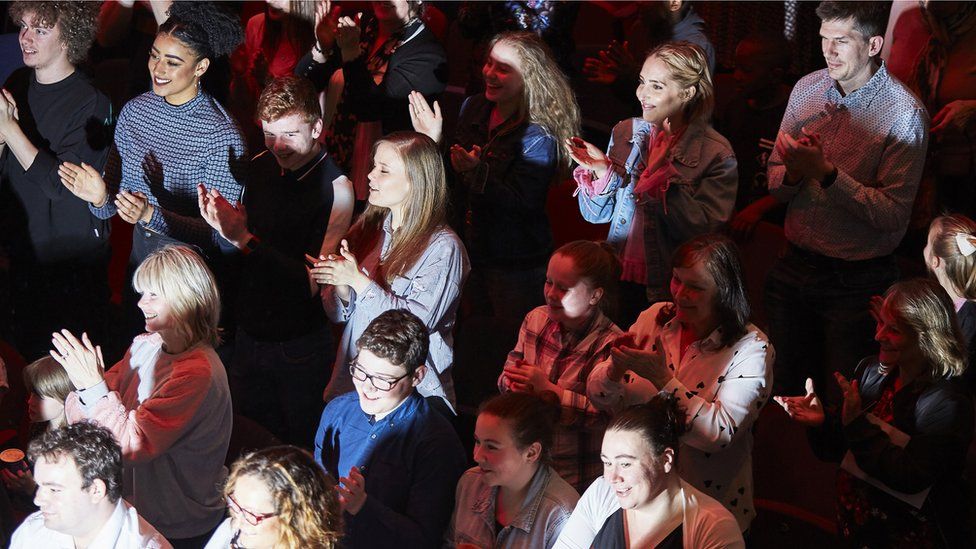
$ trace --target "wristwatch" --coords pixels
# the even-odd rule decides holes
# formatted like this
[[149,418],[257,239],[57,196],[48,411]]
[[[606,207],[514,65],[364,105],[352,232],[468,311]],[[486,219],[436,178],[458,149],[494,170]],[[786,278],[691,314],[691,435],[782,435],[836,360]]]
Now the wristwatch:
[[838,169],[835,165],[832,171],[827,174],[820,182],[821,188],[825,189],[831,186],[836,180],[838,176]]

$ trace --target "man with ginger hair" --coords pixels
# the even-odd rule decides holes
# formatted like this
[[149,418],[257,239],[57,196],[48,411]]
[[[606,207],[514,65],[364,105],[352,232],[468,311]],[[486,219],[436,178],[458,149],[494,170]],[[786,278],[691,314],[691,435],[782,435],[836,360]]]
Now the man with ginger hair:
[[287,443],[310,447],[322,405],[321,395],[330,377],[329,366],[334,355],[330,330],[319,298],[318,287],[309,277],[305,256],[314,258],[334,252],[352,222],[353,196],[352,185],[318,141],[323,125],[317,95],[311,83],[302,77],[288,76],[271,81],[259,98],[257,110],[267,149],[251,159],[248,184],[242,207],[236,208],[216,191],[199,188],[201,214],[213,228],[242,252],[241,275],[237,297],[238,330],[229,374],[234,401],[237,411],[261,424]]

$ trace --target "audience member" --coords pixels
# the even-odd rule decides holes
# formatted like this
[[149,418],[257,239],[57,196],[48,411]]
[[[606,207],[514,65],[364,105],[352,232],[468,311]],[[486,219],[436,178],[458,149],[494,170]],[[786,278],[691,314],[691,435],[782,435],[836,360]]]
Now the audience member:
[[[928,270],[936,279],[952,300],[968,355],[968,365],[975,365],[976,352],[976,291],[976,222],[960,214],[950,214],[935,218],[931,223],[923,256]],[[976,390],[976,368],[968,367],[962,375],[969,387]]]
[[710,73],[714,74],[716,69],[715,50],[705,31],[705,22],[692,8],[691,1],[673,0],[658,0],[636,3],[636,16],[626,32],[628,39],[623,41],[613,40],[606,49],[599,52],[598,57],[589,57],[584,60],[583,70],[589,81],[609,85],[619,100],[625,101],[630,99],[633,89],[639,84],[640,60],[632,52],[652,51],[666,42],[689,42],[696,45],[704,52]]
[[462,446],[447,419],[424,399],[416,389],[425,377],[429,338],[423,321],[405,309],[393,309],[380,314],[371,322],[356,342],[358,353],[348,367],[356,389],[331,401],[325,408],[315,441],[315,458],[329,474],[340,479],[339,491],[346,524],[346,537],[343,546],[352,548],[437,547],[450,521],[455,487],[465,465]]
[[121,0],[119,1],[101,2],[96,39],[104,64],[100,69],[120,67],[125,71],[124,75],[113,74],[114,78],[110,86],[113,106],[119,107],[129,100],[152,89],[152,76],[145,60],[149,57],[158,29],[168,18],[168,11],[174,0]]
[[544,290],[546,304],[529,312],[521,326],[515,348],[510,352],[498,381],[499,390],[533,393],[554,392],[564,411],[562,425],[557,429],[553,447],[553,467],[563,479],[580,490],[599,474],[599,435],[592,431],[601,430],[605,423],[586,397],[586,383],[594,366],[609,356],[611,345],[622,332],[600,309],[615,301],[614,294],[621,266],[608,244],[576,240],[556,250],[549,262]]
[[593,547],[620,549],[652,547],[662,548],[681,547],[700,549],[741,548],[745,546],[734,517],[716,501],[685,482],[679,475],[679,440],[685,430],[685,411],[681,409],[676,396],[663,391],[645,404],[630,407],[612,419],[604,437],[601,458],[604,464],[604,473],[586,490],[556,543],[556,548],[583,549]]
[[317,14],[316,35],[317,41],[312,51],[304,56],[296,68],[296,73],[310,77],[319,90],[326,90],[325,110],[326,142],[341,167],[351,174],[358,201],[367,199],[369,192],[367,175],[371,168],[371,147],[384,134],[411,129],[406,108],[410,91],[416,90],[429,97],[436,97],[444,91],[447,83],[446,53],[422,19],[425,3],[418,1],[397,0],[386,2],[371,2],[372,17],[360,22],[360,14],[338,18],[338,12],[326,15],[321,7]]
[[146,334],[136,337],[123,359],[106,372],[100,348],[94,346],[85,333],[80,340],[67,330],[54,334],[52,356],[64,367],[77,390],[69,395],[66,406],[68,420],[72,423],[88,419],[110,428],[122,447],[126,476],[124,495],[177,547],[203,547],[224,515],[224,503],[216,483],[221,476],[231,434],[232,418],[231,400],[225,369],[213,348],[218,342],[219,295],[213,275],[198,255],[184,246],[167,246],[150,254],[134,273],[133,285],[142,295],[138,305],[144,316]]
[[780,34],[764,33],[745,37],[736,47],[734,76],[736,95],[716,116],[716,129],[728,138],[736,155],[739,181],[735,207],[736,212],[730,223],[733,233],[740,240],[747,239],[760,221],[767,221],[782,225],[786,207],[768,193],[767,166],[792,88],[786,81],[791,58],[789,42]]
[[570,74],[574,69],[575,40],[573,35],[580,7],[580,2],[559,0],[500,2],[466,1],[458,8],[457,25],[462,37],[474,41],[468,64],[466,94],[473,95],[483,88],[485,84],[481,69],[486,61],[491,42],[499,34],[505,32],[530,32],[539,36],[552,52],[553,57],[563,72]]
[[805,396],[775,398],[795,421],[813,428],[810,435],[814,448],[823,459],[839,461],[845,456],[837,475],[838,518],[842,535],[853,546],[924,545],[942,547],[961,547],[970,545],[966,485],[960,481],[967,450],[973,436],[974,416],[971,396],[957,377],[966,369],[964,345],[948,294],[933,280],[916,279],[897,283],[887,290],[882,307],[875,312],[880,353],[860,361],[850,382],[840,371],[833,374],[842,392],[843,404],[838,414],[827,411],[808,377]]
[[257,111],[268,148],[250,160],[248,190],[242,205],[236,208],[216,190],[198,186],[201,215],[219,234],[242,252],[237,300],[238,325],[230,371],[230,380],[236,409],[290,444],[310,446],[322,404],[321,399],[335,354],[332,337],[315,282],[309,277],[305,258],[335,252],[352,219],[353,201],[351,184],[317,140],[322,130],[321,111],[313,86],[301,77],[287,76],[272,81],[259,98]]
[[[26,366],[22,373],[25,387],[28,392],[28,415],[29,425],[25,443],[46,432],[58,429],[67,424],[64,405],[68,395],[74,388],[64,368],[48,355]],[[25,501],[18,501],[22,498],[33,498],[37,487],[33,475],[29,469],[12,470],[4,467],[0,472],[4,484],[15,506],[19,503],[23,503],[27,506]]]
[[307,451],[291,446],[276,446],[247,454],[234,463],[224,489],[230,515],[218,528],[205,549],[225,549],[243,547],[251,549],[331,549],[336,547],[341,531],[341,514],[335,481],[326,474]]
[[240,123],[250,149],[257,148],[260,142],[260,120],[255,120],[257,102],[265,86],[275,79],[292,74],[300,58],[311,49],[315,40],[314,23],[317,0],[267,0],[264,12],[253,15],[247,22],[244,31],[244,40],[231,57],[233,75],[230,85],[231,100],[228,106]]
[[764,333],[748,321],[750,312],[742,276],[742,267],[734,244],[727,237],[704,235],[684,243],[674,254],[671,288],[675,303],[657,303],[643,313],[627,333],[632,337],[614,348],[609,360],[597,366],[591,375],[587,392],[596,407],[614,413],[629,405],[646,401],[661,390],[674,394],[687,412],[686,432],[680,441],[683,460],[678,468],[682,478],[729,509],[744,532],[755,517],[752,472],[753,425],[759,416],[772,384],[774,353]]
[[458,482],[454,515],[444,544],[452,547],[470,545],[511,549],[551,549],[579,499],[579,494],[550,466],[555,422],[559,415],[559,405],[526,393],[506,393],[487,400],[480,408],[476,425],[474,458],[478,465],[468,470]]
[[[538,290],[545,276],[545,265],[552,248],[552,232],[545,208],[549,186],[571,160],[560,144],[579,131],[580,114],[572,89],[542,40],[531,32],[501,33],[493,39],[483,70],[486,84],[484,93],[467,98],[461,108],[449,154],[456,227],[463,227],[463,235],[473,263],[473,308],[482,314],[515,321],[540,303]],[[430,110],[420,96],[411,97],[411,111],[416,129],[440,141],[442,122],[438,108],[431,117]]]
[[339,346],[331,379],[325,393],[326,402],[349,391],[354,387],[347,366],[356,353],[355,344],[369,323],[381,313],[390,309],[404,308],[422,318],[430,333],[430,353],[424,357],[431,372],[419,380],[418,391],[424,396],[438,396],[452,411],[455,404],[452,376],[454,323],[462,287],[469,268],[464,246],[446,224],[447,197],[443,164],[435,143],[426,136],[410,132],[400,132],[386,136],[374,146],[374,166],[370,174],[369,205],[342,242],[338,254],[320,258],[311,269],[313,279],[323,286],[321,296],[327,313],[332,320],[346,324]]
[[28,517],[13,534],[10,549],[78,547],[129,549],[168,549],[172,547],[156,530],[139,515],[134,507],[122,498],[123,470],[121,448],[110,431],[91,423],[81,422],[47,432],[31,443],[28,450],[38,485],[35,502],[40,509]]
[[17,346],[24,356],[38,356],[46,352],[50,332],[58,328],[85,329],[102,338],[106,334],[109,297],[107,270],[109,255],[109,224],[91,214],[86,204],[62,187],[57,168],[61,162],[87,163],[100,171],[106,162],[111,142],[112,109],[109,101],[76,66],[85,61],[96,31],[98,4],[87,2],[13,2],[9,8],[10,17],[20,29],[19,41],[25,66],[12,74],[5,84],[0,99],[0,213],[5,230],[0,239],[10,256],[14,334]]
[[590,223],[611,223],[608,241],[617,248],[623,262],[622,321],[630,322],[650,303],[665,300],[671,268],[668,261],[674,249],[688,238],[715,230],[728,221],[732,212],[737,182],[736,160],[729,142],[708,125],[714,101],[712,82],[702,49],[687,42],[663,44],[651,52],[644,62],[636,94],[642,108],[642,117],[622,121],[614,127],[607,154],[603,154],[597,147],[578,138],[567,142],[572,158],[580,165],[573,174],[579,186],[577,193],[581,214]]
[[[765,284],[765,303],[772,341],[777,346],[776,375],[777,393],[794,393],[802,389],[803,379],[810,376],[822,388],[825,372],[839,371],[850,377],[854,364],[871,349],[868,302],[898,277],[892,253],[906,231],[925,156],[928,118],[919,101],[878,62],[887,6],[870,2],[827,2],[820,3],[822,46],[827,68],[805,76],[794,87],[768,167],[769,193],[788,204],[784,233],[790,244],[789,252],[772,267]],[[828,406],[836,404],[839,398],[832,384],[826,394]]]

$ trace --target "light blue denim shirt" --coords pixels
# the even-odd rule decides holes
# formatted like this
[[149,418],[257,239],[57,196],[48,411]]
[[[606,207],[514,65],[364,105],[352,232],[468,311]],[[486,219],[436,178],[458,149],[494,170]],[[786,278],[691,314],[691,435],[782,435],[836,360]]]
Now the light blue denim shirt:
[[[690,125],[667,154],[676,173],[670,178],[666,198],[667,209],[657,200],[640,205],[656,227],[662,262],[668,264],[672,250],[694,236],[717,230],[730,219],[734,206],[738,182],[736,158],[728,141],[704,122],[697,122]],[[607,239],[619,252],[623,251],[638,204],[633,190],[646,166],[646,156],[652,124],[640,118],[632,118],[620,122],[614,127],[607,153],[613,163],[609,183],[601,194],[593,196],[582,190],[577,195],[582,217],[592,223],[611,223]]]
[[444,543],[445,548],[453,548],[462,543],[471,544],[481,548],[508,549],[548,549],[552,547],[572,513],[580,495],[549,466],[540,466],[532,479],[522,508],[511,523],[496,533],[495,506],[499,489],[484,483],[481,468],[474,467],[465,472],[458,482],[454,515]]
[[[356,342],[371,321],[385,311],[391,309],[406,309],[420,318],[426,325],[430,333],[427,373],[417,388],[421,395],[441,397],[454,411],[455,399],[452,377],[453,351],[453,331],[463,283],[470,269],[470,264],[464,247],[457,235],[446,226],[431,236],[427,250],[402,276],[398,276],[385,287],[374,281],[359,295],[354,291],[349,303],[344,303],[336,294],[333,286],[324,286],[321,295],[326,313],[333,322],[345,324],[330,382],[326,389],[324,398],[326,402],[354,389],[348,366],[349,361],[357,354]],[[393,233],[388,214],[383,225],[384,236],[381,245],[358,258],[360,267],[368,275],[375,270],[381,258],[387,256],[392,243]]]

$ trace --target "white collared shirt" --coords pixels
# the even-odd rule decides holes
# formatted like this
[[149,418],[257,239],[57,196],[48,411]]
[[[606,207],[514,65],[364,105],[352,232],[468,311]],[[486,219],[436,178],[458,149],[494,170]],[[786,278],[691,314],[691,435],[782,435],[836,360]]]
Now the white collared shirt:
[[[88,547],[90,549],[172,549],[170,543],[151,525],[138,515],[136,509],[120,498],[111,516]],[[72,536],[49,529],[44,525],[44,519],[40,510],[28,516],[13,534],[10,549],[29,549],[42,547],[46,549],[75,549],[75,543]]]

